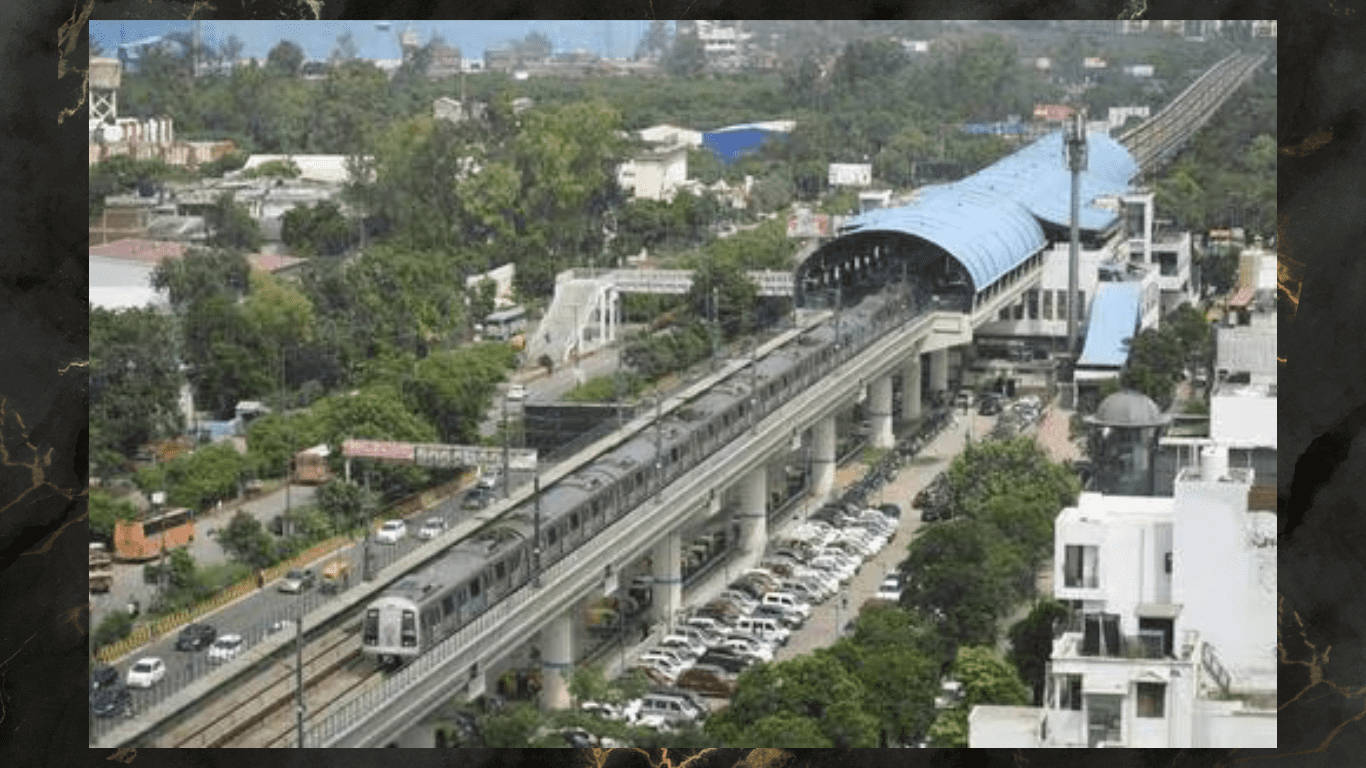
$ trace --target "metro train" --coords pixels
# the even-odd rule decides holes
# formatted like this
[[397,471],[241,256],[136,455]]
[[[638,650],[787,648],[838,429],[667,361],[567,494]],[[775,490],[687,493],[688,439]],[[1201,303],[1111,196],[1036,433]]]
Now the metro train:
[[[785,402],[813,384],[842,361],[909,316],[910,305],[903,291],[886,288],[806,331],[666,415],[657,422],[540,492],[540,568],[549,566],[623,516]],[[382,663],[406,663],[457,631],[505,597],[533,579],[535,539],[531,499],[500,516],[496,524],[455,545],[434,560],[404,576],[368,605],[363,619],[362,652]]]

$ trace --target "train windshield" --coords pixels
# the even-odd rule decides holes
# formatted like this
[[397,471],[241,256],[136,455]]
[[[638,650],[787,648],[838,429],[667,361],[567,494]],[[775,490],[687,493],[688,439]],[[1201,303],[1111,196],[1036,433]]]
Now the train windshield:
[[402,611],[401,632],[401,642],[404,647],[415,647],[417,643],[416,616],[415,612],[408,610]]
[[379,620],[380,610],[372,608],[367,610],[364,627],[364,634],[363,643],[369,645],[374,645],[378,644],[379,630]]

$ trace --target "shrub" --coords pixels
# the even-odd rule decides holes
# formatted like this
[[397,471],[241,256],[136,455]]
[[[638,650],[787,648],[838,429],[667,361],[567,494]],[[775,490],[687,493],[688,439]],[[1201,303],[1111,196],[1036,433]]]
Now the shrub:
[[97,649],[118,641],[128,636],[131,632],[133,624],[133,619],[126,611],[116,610],[102,619],[91,635],[92,646]]

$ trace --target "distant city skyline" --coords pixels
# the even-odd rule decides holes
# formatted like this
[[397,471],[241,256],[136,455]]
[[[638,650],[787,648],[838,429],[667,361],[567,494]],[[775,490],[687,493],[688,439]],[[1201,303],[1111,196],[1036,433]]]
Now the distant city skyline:
[[[334,47],[336,38],[346,30],[352,33],[358,57],[372,59],[400,58],[399,34],[411,26],[424,44],[437,33],[449,44],[459,48],[463,58],[482,58],[486,49],[499,47],[505,43],[522,39],[534,30],[549,37],[556,53],[585,49],[601,56],[625,58],[633,55],[650,22],[646,21],[597,20],[453,21],[356,20],[321,22],[293,21],[200,21],[204,41],[216,46],[233,34],[245,44],[241,56],[264,58],[275,45],[285,39],[299,44],[308,59],[326,59]],[[102,46],[106,55],[114,56],[120,44],[174,32],[191,32],[191,21],[90,21],[90,36]]]

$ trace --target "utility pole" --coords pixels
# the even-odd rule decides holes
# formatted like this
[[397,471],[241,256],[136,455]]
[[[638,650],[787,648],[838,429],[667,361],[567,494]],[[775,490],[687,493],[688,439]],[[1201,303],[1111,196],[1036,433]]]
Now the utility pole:
[[297,748],[304,748],[304,731],[305,709],[303,682],[303,650],[302,615],[296,617],[296,710]]
[[533,560],[532,564],[533,574],[533,588],[541,588],[541,558],[540,535],[540,509],[541,499],[540,494],[539,475],[534,475],[533,481],[534,516],[533,529]]
[[1070,359],[1077,353],[1077,320],[1080,310],[1078,306],[1079,234],[1080,173],[1087,168],[1087,150],[1084,129],[1084,111],[1079,109],[1068,124],[1065,140],[1066,157],[1071,174],[1070,230],[1067,314],[1067,353]]
[[506,389],[503,394],[502,405],[502,474],[503,498],[509,498],[509,480],[510,458],[507,405],[508,401]]

